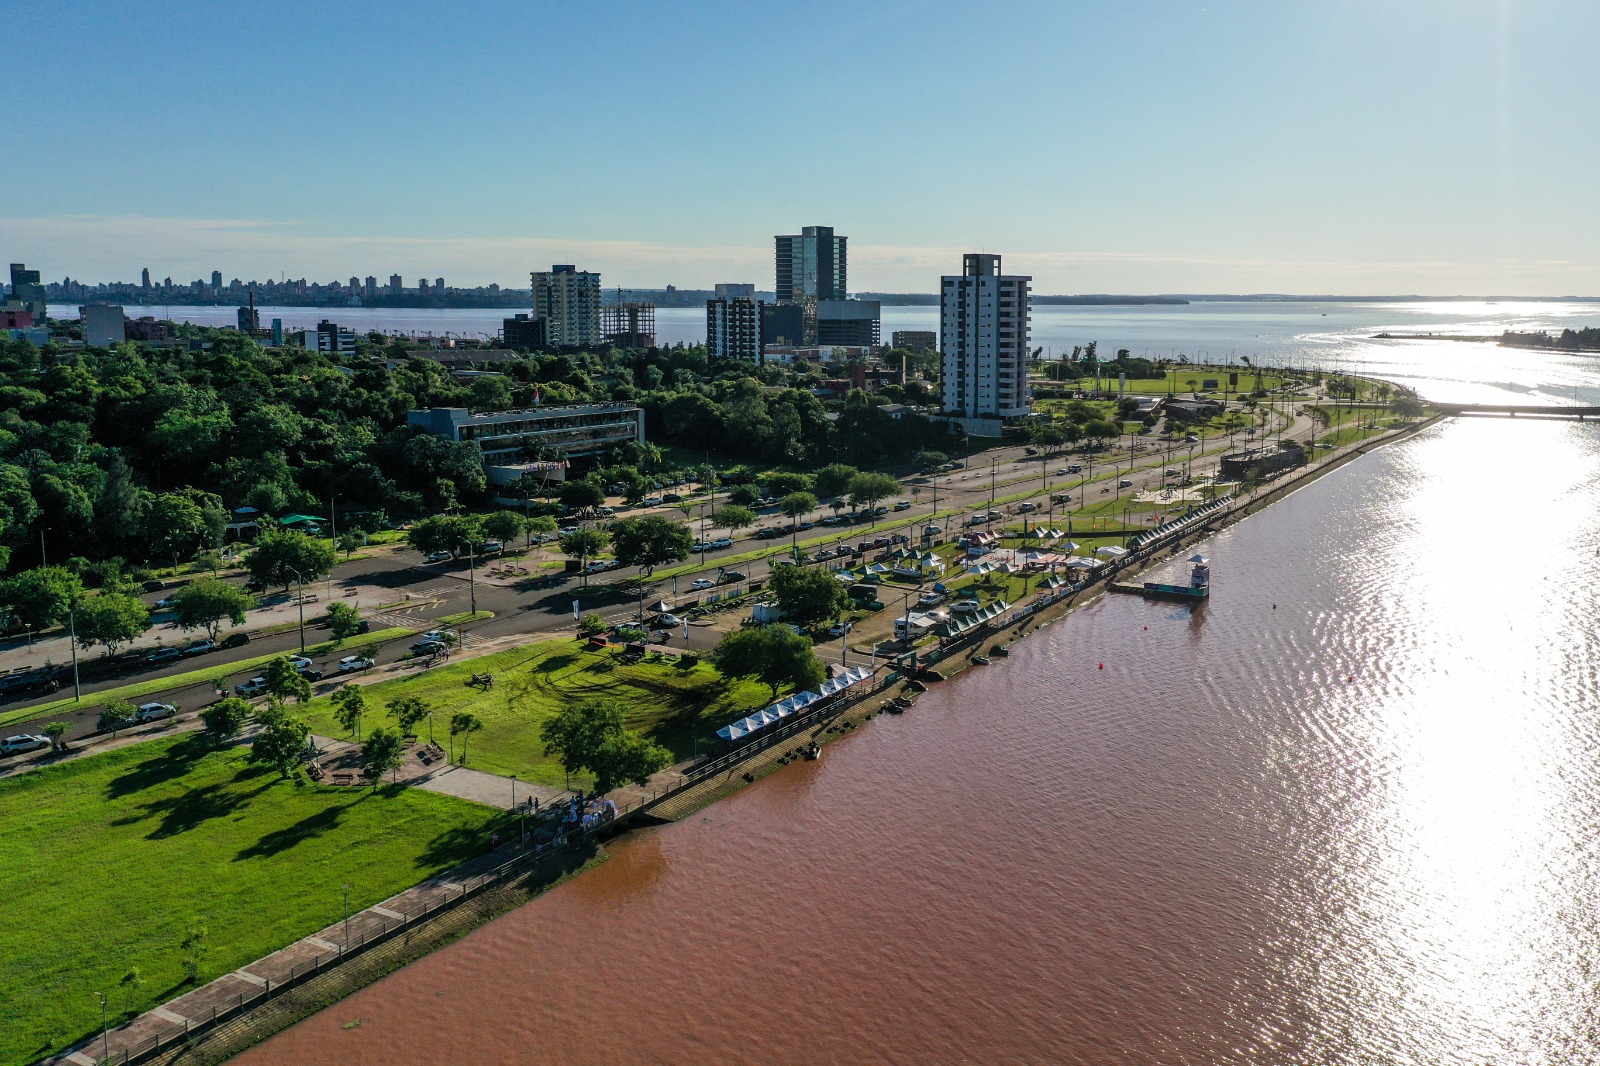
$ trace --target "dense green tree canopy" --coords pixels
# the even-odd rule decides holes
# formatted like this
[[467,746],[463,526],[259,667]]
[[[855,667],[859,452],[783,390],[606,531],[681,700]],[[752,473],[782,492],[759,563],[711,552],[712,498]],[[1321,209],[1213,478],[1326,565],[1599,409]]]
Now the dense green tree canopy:
[[783,685],[798,691],[816,686],[825,679],[825,671],[816,657],[810,640],[780,624],[756,626],[731,633],[720,641],[712,655],[719,670],[729,677],[752,678],[769,685],[774,698]]
[[665,768],[671,761],[670,751],[627,727],[625,709],[615,701],[595,699],[565,706],[541,726],[541,738],[547,752],[556,755],[568,773],[590,773],[595,779],[595,791],[604,794],[627,782],[643,785],[651,775]]
[[694,539],[688,526],[683,522],[653,516],[616,520],[610,528],[615,557],[625,565],[642,567],[647,575],[658,565],[688,559]]

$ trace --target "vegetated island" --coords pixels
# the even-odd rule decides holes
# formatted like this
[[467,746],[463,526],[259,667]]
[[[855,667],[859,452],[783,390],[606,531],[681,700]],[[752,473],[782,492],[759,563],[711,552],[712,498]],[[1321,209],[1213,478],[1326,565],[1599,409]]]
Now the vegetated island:
[[1506,331],[1499,335],[1476,335],[1421,332],[1399,332],[1387,331],[1373,334],[1371,339],[1417,339],[1487,343],[1496,343],[1504,347],[1584,352],[1600,352],[1600,327],[1589,327],[1578,330],[1565,329],[1558,336],[1547,331],[1531,332]]
[[[1159,305],[1187,305],[1190,301],[1184,297],[1098,294],[1072,295],[1046,295],[1030,294],[1030,302],[1035,305],[1122,306]],[[939,305],[940,295],[936,293],[899,293],[861,292],[853,294],[858,298],[878,301],[882,304],[892,306],[908,306]]]

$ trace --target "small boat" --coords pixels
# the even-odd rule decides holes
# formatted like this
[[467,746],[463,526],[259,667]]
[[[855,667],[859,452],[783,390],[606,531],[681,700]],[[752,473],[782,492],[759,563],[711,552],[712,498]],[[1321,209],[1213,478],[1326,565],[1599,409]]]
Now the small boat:
[[981,665],[989,665],[991,661],[988,657],[980,655],[972,657],[972,662]]
[[1005,645],[996,645],[990,649],[990,654],[997,657],[1005,657],[1009,656],[1009,648]]
[[804,758],[808,761],[815,761],[820,758],[821,750],[820,745],[814,741],[804,750]]

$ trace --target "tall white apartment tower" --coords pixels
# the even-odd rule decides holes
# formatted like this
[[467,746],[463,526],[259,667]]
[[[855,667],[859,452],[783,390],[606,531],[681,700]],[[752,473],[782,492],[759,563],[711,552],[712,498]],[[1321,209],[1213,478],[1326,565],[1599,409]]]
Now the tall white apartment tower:
[[1031,277],[1002,275],[1000,254],[964,254],[962,275],[942,278],[940,346],[942,369],[941,397],[943,413],[970,419],[1002,420],[1026,416],[1031,408],[1026,380],[1030,336],[1028,294]]
[[577,271],[573,265],[557,264],[549,272],[532,272],[532,310],[535,318],[545,318],[547,325],[547,341],[551,346],[560,348],[596,345],[603,343],[600,308],[600,273]]

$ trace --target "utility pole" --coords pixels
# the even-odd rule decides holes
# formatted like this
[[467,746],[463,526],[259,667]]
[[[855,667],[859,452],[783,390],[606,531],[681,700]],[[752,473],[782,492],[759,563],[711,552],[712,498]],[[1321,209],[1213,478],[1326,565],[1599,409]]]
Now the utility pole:
[[306,648],[304,621],[304,606],[303,577],[297,570],[290,570],[296,578],[298,594],[297,603],[299,618],[299,641],[301,654],[305,654]]
[[76,648],[75,617],[75,603],[69,606],[69,628],[72,666],[73,670],[74,700],[81,701],[81,689],[80,678]]
[[348,951],[349,945],[349,893],[350,887],[347,883],[342,886],[343,900],[344,947],[344,951]]
[[474,616],[476,612],[475,577],[475,558],[473,550],[473,545],[469,543],[468,547],[469,557],[469,583],[470,611]]
[[105,1061],[110,1062],[108,1014],[107,999],[106,994],[98,991],[94,994],[100,998],[102,1009],[103,1054]]

